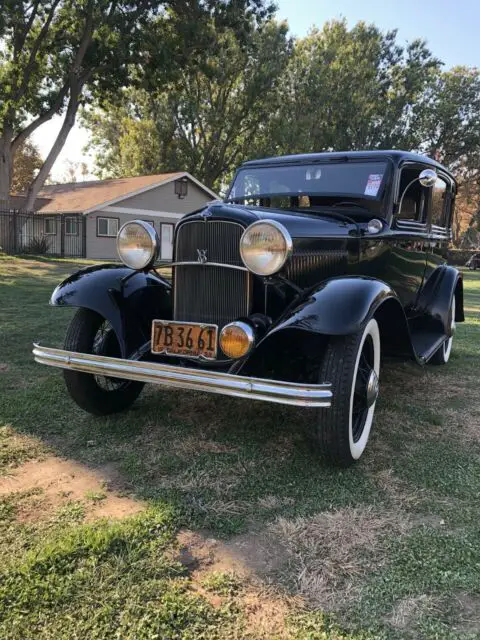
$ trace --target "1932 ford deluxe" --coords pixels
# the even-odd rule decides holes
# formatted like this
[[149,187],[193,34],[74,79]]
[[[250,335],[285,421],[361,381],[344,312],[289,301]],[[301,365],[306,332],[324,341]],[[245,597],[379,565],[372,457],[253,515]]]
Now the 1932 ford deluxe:
[[445,364],[449,360],[456,321],[463,321],[463,293],[461,275],[444,258],[449,241],[456,187],[453,177],[444,167],[427,157],[399,151],[375,151],[297,155],[245,162],[237,171],[227,197],[181,219],[175,229],[171,283],[156,272],[159,241],[154,228],[142,221],[126,222],[118,233],[117,248],[124,265],[108,264],[85,268],[62,282],[52,294],[51,305],[79,307],[67,331],[64,350],[35,345],[33,354],[38,362],[63,368],[67,389],[80,407],[99,416],[128,408],[138,396],[145,382],[307,407],[324,455],[338,464],[350,464],[362,455],[369,437],[378,393],[381,353],[415,359],[419,363]]

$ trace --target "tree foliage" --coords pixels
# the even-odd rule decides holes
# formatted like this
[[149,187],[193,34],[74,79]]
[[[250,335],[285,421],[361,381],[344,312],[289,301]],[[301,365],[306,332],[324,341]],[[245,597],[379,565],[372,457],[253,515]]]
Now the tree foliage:
[[37,147],[31,141],[26,141],[18,147],[14,158],[12,184],[11,189],[12,193],[21,193],[26,191],[34,179],[43,164],[43,160]]
[[411,126],[412,112],[432,77],[438,71],[440,63],[428,50],[424,42],[417,40],[403,48],[396,43],[396,31],[383,32],[375,26],[360,22],[349,30],[345,21],[333,21],[325,24],[322,30],[313,29],[307,37],[297,42],[282,89],[283,99],[279,110],[272,121],[272,136],[279,152],[342,150],[373,148],[415,147],[419,139]]
[[29,189],[28,204],[32,204],[60,151],[74,123],[79,105],[95,98],[101,103],[124,87],[140,82],[151,85],[151,78],[166,80],[197,48],[208,44],[208,32],[202,28],[214,17],[217,25],[232,24],[242,35],[252,19],[263,19],[272,9],[262,0],[170,0],[163,2],[152,0],[4,0],[0,8],[0,198],[7,199],[11,185],[13,160],[16,150],[37,128],[57,114],[64,116],[62,126],[42,167]]
[[278,86],[288,60],[290,47],[286,25],[270,21],[259,28],[253,29],[247,38],[240,38],[235,30],[229,29],[217,34],[214,51],[197,58],[193,63],[181,70],[177,79],[159,89],[125,91],[121,105],[110,105],[103,111],[85,112],[84,119],[92,133],[92,145],[97,151],[97,165],[103,175],[133,175],[179,169],[191,171],[208,186],[217,186],[237,163],[250,156],[253,150],[264,145],[265,125],[272,110],[278,106],[280,96]]

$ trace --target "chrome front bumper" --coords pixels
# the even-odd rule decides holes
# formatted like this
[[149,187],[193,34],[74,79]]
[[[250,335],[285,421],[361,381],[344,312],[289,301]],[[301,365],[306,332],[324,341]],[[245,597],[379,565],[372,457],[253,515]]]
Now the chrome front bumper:
[[226,395],[260,400],[282,404],[312,407],[330,407],[332,395],[330,384],[302,384],[236,375],[215,371],[187,368],[161,363],[129,360],[67,351],[34,344],[33,354],[37,363],[93,374],[119,378]]

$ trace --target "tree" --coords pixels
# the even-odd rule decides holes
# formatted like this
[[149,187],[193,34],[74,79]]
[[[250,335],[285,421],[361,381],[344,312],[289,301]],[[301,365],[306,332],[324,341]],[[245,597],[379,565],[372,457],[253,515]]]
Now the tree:
[[285,153],[330,150],[374,148],[412,147],[416,141],[414,131],[410,128],[411,111],[441,63],[428,50],[422,41],[414,41],[405,48],[396,43],[396,31],[382,32],[375,26],[360,22],[349,30],[345,21],[334,20],[325,24],[321,30],[314,28],[306,38],[297,41],[284,81],[282,92],[283,99],[279,110],[271,120],[271,136],[276,152]]
[[27,206],[31,207],[74,123],[79,104],[86,98],[84,88],[89,85],[91,93],[120,87],[126,79],[127,66],[134,56],[142,26],[156,3],[151,0],[132,2],[125,0],[7,0],[0,11],[0,177],[0,198],[7,198],[11,187],[13,159],[15,152],[37,128],[57,114],[63,114],[63,123],[48,155],[28,191]]
[[95,150],[97,167],[103,176],[135,175],[182,169],[192,172],[208,186],[218,188],[222,179],[243,159],[256,153],[263,146],[265,127],[272,110],[277,108],[279,99],[278,86],[288,60],[290,48],[286,24],[267,21],[242,34],[233,29],[215,30],[215,43],[183,69],[175,80],[163,87],[161,81],[146,89],[125,91],[121,104],[110,104],[103,109],[85,113],[84,119],[92,134],[92,146]]
[[34,144],[27,140],[18,147],[14,157],[13,170],[11,189],[12,193],[18,193],[25,192],[43,164],[43,160],[38,149]]
[[[4,0],[0,10],[0,199],[7,199],[11,187],[13,158],[17,149],[37,128],[57,114],[63,117],[62,126],[43,165],[28,190],[27,206],[33,206],[36,196],[52,167],[74,123],[80,104],[114,95],[133,82],[148,82],[149,71],[154,67],[156,78],[164,78],[176,71],[178,61],[187,60],[196,46],[205,44],[203,25],[214,15],[217,22],[235,24],[241,34],[253,16],[260,18],[271,10],[262,0],[170,0],[164,3],[153,0]],[[179,25],[172,16],[183,17]],[[159,40],[159,31],[168,37]]]

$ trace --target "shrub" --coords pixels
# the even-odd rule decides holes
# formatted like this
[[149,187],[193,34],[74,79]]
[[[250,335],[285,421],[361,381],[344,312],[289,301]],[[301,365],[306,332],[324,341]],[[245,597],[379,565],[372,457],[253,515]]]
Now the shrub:
[[27,254],[36,255],[43,255],[47,253],[49,248],[49,242],[45,236],[36,237],[32,238],[23,251]]

